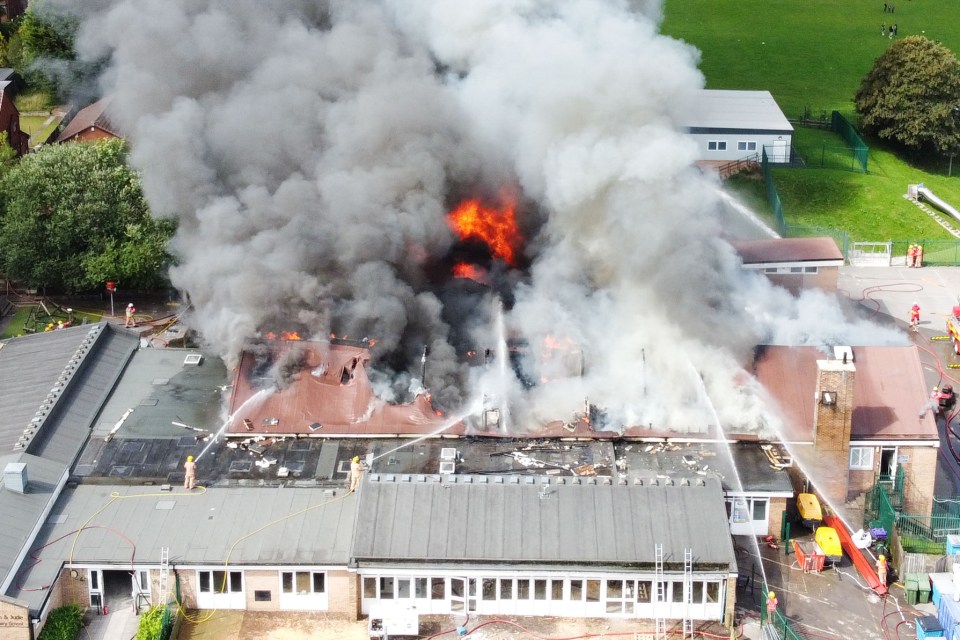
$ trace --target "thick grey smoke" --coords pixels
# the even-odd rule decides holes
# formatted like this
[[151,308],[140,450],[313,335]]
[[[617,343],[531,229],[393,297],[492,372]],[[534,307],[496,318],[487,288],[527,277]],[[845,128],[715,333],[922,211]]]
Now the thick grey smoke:
[[[442,403],[455,404],[475,386],[492,386],[520,407],[514,418],[538,422],[567,417],[589,401],[603,407],[613,424],[644,424],[695,432],[718,419],[737,424],[760,424],[764,407],[739,369],[755,343],[776,340],[805,345],[824,341],[892,341],[898,337],[847,323],[829,299],[795,300],[739,268],[733,249],[723,241],[717,186],[693,168],[698,151],[680,127],[703,83],[694,48],[658,34],[660,3],[607,0],[491,0],[455,3],[438,0],[289,0],[279,3],[239,0],[103,0],[90,4],[79,47],[87,58],[110,58],[102,89],[113,96],[112,115],[131,137],[133,161],[143,170],[146,192],[156,214],[178,219],[173,280],[193,302],[192,321],[212,347],[230,358],[258,331],[293,329],[377,339],[378,385],[404,394],[414,387],[423,345],[430,351],[426,385]],[[449,309],[429,279],[430,261],[444,256],[455,242],[444,215],[459,196],[495,192],[503,186],[518,186],[536,222],[526,248],[531,276],[510,291],[514,303],[505,320],[509,335],[527,341],[526,366],[555,382],[524,391],[509,371],[510,385],[471,378],[454,347]],[[571,356],[550,359],[543,345],[557,339],[583,348],[583,377],[548,370],[552,361],[569,370]],[[479,344],[496,344],[488,300],[469,326]],[[699,377],[716,404],[716,413],[703,401]]]

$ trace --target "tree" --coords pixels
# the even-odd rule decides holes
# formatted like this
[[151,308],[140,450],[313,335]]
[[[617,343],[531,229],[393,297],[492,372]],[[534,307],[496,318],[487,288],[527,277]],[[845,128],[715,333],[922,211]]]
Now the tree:
[[139,175],[125,165],[125,142],[117,139],[90,144],[77,143],[49,146],[25,157],[0,180],[0,263],[7,276],[35,288],[47,288],[70,293],[96,288],[108,279],[120,281],[128,288],[148,288],[165,285],[166,268],[171,259],[164,248],[174,229],[170,221],[152,219],[141,188]]
[[8,56],[29,86],[56,93],[63,93],[64,85],[70,84],[70,70],[74,59],[73,40],[78,27],[78,20],[45,2],[33,2],[22,16],[16,37],[16,43],[11,43]]
[[861,128],[866,132],[904,147],[913,152],[953,153],[960,147],[960,117],[955,117],[955,109],[960,107],[960,62],[947,47],[921,36],[909,36],[892,44],[877,60],[862,82],[855,96],[855,107],[860,116]]

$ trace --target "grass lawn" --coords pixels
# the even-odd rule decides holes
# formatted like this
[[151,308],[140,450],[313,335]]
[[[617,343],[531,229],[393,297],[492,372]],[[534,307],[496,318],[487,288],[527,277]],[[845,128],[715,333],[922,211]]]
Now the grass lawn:
[[48,117],[49,116],[33,116],[29,115],[25,116],[20,116],[20,129],[31,136],[36,132],[42,128]]
[[53,97],[48,93],[40,91],[33,91],[35,92],[26,93],[16,96],[15,101],[17,108],[21,113],[38,112],[49,112],[55,105],[53,101]]
[[[787,116],[795,119],[806,113],[816,116],[836,109],[856,124],[852,99],[864,75],[892,40],[880,36],[880,23],[898,23],[900,37],[923,32],[957,52],[960,48],[960,3],[929,3],[918,0],[895,0],[896,13],[883,13],[883,0],[808,0],[804,2],[771,2],[767,0],[665,0],[663,33],[691,43],[702,51],[701,66],[708,89],[769,89]],[[788,223],[799,225],[831,227],[847,231],[853,240],[876,241],[922,238],[953,238],[902,196],[910,183],[923,182],[945,200],[960,207],[960,157],[956,158],[953,177],[947,177],[948,158],[933,158],[910,162],[897,156],[878,140],[865,139],[870,148],[869,173],[863,174],[836,168],[774,169],[774,177]],[[811,129],[797,129],[793,141],[813,163],[840,156],[829,148],[843,144],[835,134]],[[751,192],[762,198],[762,185],[738,181],[733,190]]]

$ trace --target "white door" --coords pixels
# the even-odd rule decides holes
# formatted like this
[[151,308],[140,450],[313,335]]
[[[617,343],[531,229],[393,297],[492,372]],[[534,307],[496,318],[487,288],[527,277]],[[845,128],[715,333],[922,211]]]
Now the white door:
[[143,608],[149,608],[151,604],[149,570],[136,570],[132,572],[132,594],[135,605],[135,609],[139,612]]
[[465,586],[466,581],[462,578],[450,578],[450,612],[455,613],[461,613],[465,611]]
[[98,610],[98,612],[102,612],[102,607],[104,602],[103,597],[103,574],[101,570],[91,569],[88,572],[88,585],[90,606]]
[[783,163],[788,161],[788,151],[789,149],[787,141],[782,139],[773,140],[772,161],[776,163]]

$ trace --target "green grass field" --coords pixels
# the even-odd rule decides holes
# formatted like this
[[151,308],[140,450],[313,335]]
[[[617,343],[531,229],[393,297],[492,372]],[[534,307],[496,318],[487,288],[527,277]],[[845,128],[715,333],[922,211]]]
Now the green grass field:
[[[18,307],[16,312],[9,318],[0,334],[0,339],[4,339],[24,335],[31,332],[25,330],[25,324],[30,319],[31,313],[34,309],[30,306]],[[76,324],[82,324],[84,320],[88,323],[95,323],[100,321],[103,316],[93,313],[76,311],[74,318]],[[52,317],[42,314],[40,325],[35,325],[37,331],[43,331],[44,327],[42,323],[59,320],[65,320],[67,316],[58,314]]]
[[[954,51],[960,50],[960,3],[934,3],[927,0],[904,0],[896,3],[896,13],[883,13],[883,0],[809,0],[805,2],[757,0],[665,0],[663,33],[688,42],[701,50],[701,67],[708,89],[769,89],[789,118],[798,118],[807,113],[815,116],[837,110],[856,123],[852,99],[864,75],[892,41],[880,35],[880,23],[898,23],[900,37],[918,33],[940,41]],[[854,240],[891,240],[952,237],[902,197],[910,183],[923,182],[946,200],[960,207],[960,156],[956,160],[952,178],[947,176],[948,158],[929,157],[910,163],[896,156],[881,141],[865,139],[871,149],[867,175],[838,169],[776,169],[774,175],[788,223],[838,228],[848,232]],[[840,138],[822,131],[798,129],[794,144],[827,154],[826,148],[842,145]],[[733,190],[751,192],[762,199],[762,185],[739,181]],[[811,154],[817,160],[821,153]]]

